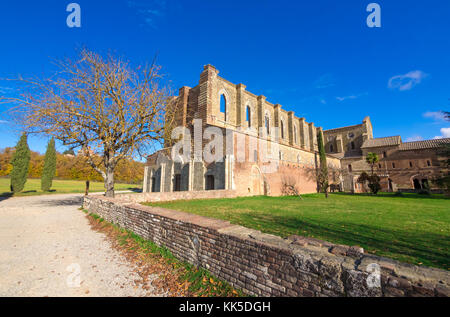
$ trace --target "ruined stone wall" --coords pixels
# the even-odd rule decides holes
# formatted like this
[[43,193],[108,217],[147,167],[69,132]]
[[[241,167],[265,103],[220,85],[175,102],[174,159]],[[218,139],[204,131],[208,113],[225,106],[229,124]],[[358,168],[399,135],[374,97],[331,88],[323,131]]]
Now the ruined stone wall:
[[[149,207],[104,197],[90,197],[85,197],[84,206],[89,212],[94,213],[159,245],[167,247],[177,258],[207,269],[213,274],[252,295],[261,296],[425,296],[450,296],[450,275],[447,271],[404,264],[391,260],[362,253],[360,248],[335,245],[326,242],[298,237],[293,237],[287,240],[232,224],[228,222],[160,208]],[[368,284],[376,267],[380,268],[381,276],[381,283]]]

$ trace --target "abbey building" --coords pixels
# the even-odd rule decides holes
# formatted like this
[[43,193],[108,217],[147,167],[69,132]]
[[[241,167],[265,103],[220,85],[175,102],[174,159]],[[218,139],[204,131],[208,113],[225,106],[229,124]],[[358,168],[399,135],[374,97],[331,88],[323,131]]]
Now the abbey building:
[[[375,168],[382,179],[383,190],[418,189],[430,185],[433,177],[444,172],[436,149],[444,143],[450,143],[450,139],[403,143],[400,137],[374,138],[372,124],[368,116],[361,124],[324,131],[313,123],[296,116],[294,112],[284,110],[281,105],[268,102],[265,96],[258,96],[246,90],[246,85],[234,84],[218,76],[219,72],[214,66],[206,65],[200,75],[199,84],[195,87],[182,87],[173,102],[176,112],[176,126],[184,127],[190,137],[189,144],[197,144],[187,156],[184,152],[182,160],[173,155],[174,143],[167,139],[167,147],[149,156],[145,171],[144,192],[200,191],[205,190],[234,190],[240,195],[282,195],[293,186],[301,193],[312,193],[317,191],[318,145],[318,133],[323,135],[332,189],[359,192],[366,190],[356,181],[361,172],[370,170],[364,158],[368,152],[378,153],[381,159]],[[217,159],[206,159],[204,154],[214,141],[216,146],[210,150]],[[218,135],[224,136],[219,141],[221,146],[217,146]]]

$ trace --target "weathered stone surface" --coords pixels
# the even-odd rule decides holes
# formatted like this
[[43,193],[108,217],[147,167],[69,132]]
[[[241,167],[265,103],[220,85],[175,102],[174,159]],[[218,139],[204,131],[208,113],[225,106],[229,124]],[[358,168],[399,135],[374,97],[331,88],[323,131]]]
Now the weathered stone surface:
[[[298,237],[286,239],[239,226],[220,220],[207,218],[176,211],[139,205],[118,199],[102,197],[85,197],[84,208],[115,224],[132,231],[157,244],[166,246],[177,258],[208,269],[211,273],[225,280],[249,294],[259,296],[446,296],[450,295],[450,275],[447,271],[411,265],[388,259],[362,253],[360,248],[337,245],[314,239]],[[374,286],[370,282],[377,281],[377,273],[381,274],[378,285]]]

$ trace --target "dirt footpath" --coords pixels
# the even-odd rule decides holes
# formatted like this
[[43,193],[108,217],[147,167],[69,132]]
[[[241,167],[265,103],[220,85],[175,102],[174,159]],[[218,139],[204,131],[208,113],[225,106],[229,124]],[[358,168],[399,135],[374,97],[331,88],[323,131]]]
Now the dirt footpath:
[[125,259],[125,257],[113,249],[103,234],[93,231],[84,213],[79,210],[82,200],[81,194],[69,194],[65,195],[56,195],[9,198],[0,201],[0,296],[160,296],[164,294],[150,285],[149,290],[143,289],[141,284],[136,282],[140,277],[135,273],[136,267]]

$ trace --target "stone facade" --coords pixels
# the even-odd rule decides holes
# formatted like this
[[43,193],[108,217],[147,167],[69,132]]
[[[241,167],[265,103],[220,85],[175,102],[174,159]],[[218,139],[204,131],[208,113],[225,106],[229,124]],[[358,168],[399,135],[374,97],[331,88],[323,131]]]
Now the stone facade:
[[327,242],[295,236],[285,239],[232,224],[228,222],[155,207],[147,207],[127,201],[110,198],[89,196],[84,199],[84,208],[123,228],[130,230],[144,238],[166,247],[179,259],[207,269],[213,274],[251,295],[262,296],[346,296],[350,297],[363,296],[450,296],[450,275],[448,271],[405,264],[384,258],[365,254],[361,248],[336,245]]
[[369,190],[356,181],[362,172],[371,173],[371,166],[365,162],[365,158],[369,152],[376,153],[381,161],[374,166],[374,171],[381,179],[382,191],[418,191],[428,188],[436,190],[432,180],[449,172],[442,162],[448,158],[439,156],[439,149],[445,144],[450,144],[450,139],[429,140],[413,142],[403,142],[400,136],[373,138],[373,130],[370,118],[366,117],[362,124],[347,127],[324,131],[325,147],[328,154],[340,160],[343,172],[343,186],[345,191],[364,192]]
[[[171,150],[174,142],[166,139],[166,148],[149,157],[144,180],[144,192],[200,191],[205,190],[236,190],[239,195],[281,195],[285,184],[295,184],[300,193],[312,193],[318,191],[314,174],[318,167],[318,155],[317,134],[322,132],[321,128],[303,118],[296,117],[293,111],[285,111],[281,105],[268,102],[265,96],[258,96],[246,90],[246,86],[242,84],[234,84],[218,76],[219,72],[214,66],[206,65],[200,76],[199,84],[194,88],[182,87],[173,102],[177,114],[176,121],[177,126],[185,127],[192,137],[191,145],[196,143],[200,145],[198,150],[194,146],[191,156],[178,163],[172,161]],[[361,172],[371,170],[364,160],[367,152],[380,153],[381,161],[375,170],[381,178],[382,188],[386,191],[419,189],[432,184],[431,179],[449,171],[442,168],[436,152],[438,146],[443,143],[449,143],[450,139],[445,139],[439,142],[424,141],[428,146],[418,143],[402,143],[400,137],[382,138],[373,138],[373,128],[370,118],[366,117],[361,124],[324,131],[324,141],[330,173],[330,183],[341,190],[359,192],[367,190],[356,182]],[[223,136],[223,157],[213,163],[206,163],[202,154],[210,141],[209,137],[202,135],[205,130],[212,127]],[[278,132],[278,138],[272,134],[274,130]]]
[[[234,84],[218,76],[218,69],[208,64],[201,73],[198,87],[182,87],[173,104],[176,108],[177,118],[176,126],[186,127],[193,138],[192,143],[198,140],[202,147],[199,152],[193,149],[192,156],[177,166],[171,161],[171,150],[172,142],[166,141],[167,148],[156,153],[149,157],[144,179],[144,192],[164,192],[194,190],[235,190],[241,195],[281,195],[286,181],[295,182],[300,193],[311,193],[317,191],[317,184],[313,174],[318,166],[318,155],[317,134],[323,130],[303,118],[299,118],[291,111],[285,111],[281,105],[268,102],[265,96],[258,96],[246,90],[246,86],[242,84]],[[227,137],[223,144],[224,152],[221,161],[208,164],[202,159],[201,152],[210,141],[201,134],[209,127],[214,127]],[[340,160],[330,155],[327,160],[330,166],[340,168]],[[196,127],[194,123],[197,118],[202,123]],[[278,137],[273,135],[274,131],[279,131]],[[340,183],[339,178],[334,181]]]

